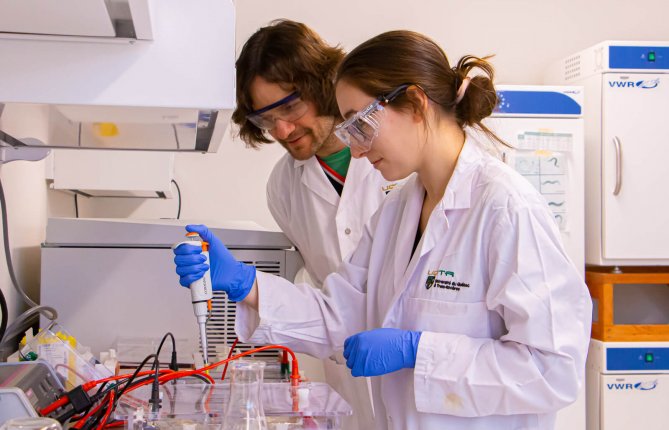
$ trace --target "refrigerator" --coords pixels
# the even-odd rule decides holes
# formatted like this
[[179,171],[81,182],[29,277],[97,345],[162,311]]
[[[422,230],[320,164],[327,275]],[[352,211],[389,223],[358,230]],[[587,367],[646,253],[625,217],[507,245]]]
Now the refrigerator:
[[[522,175],[542,194],[552,211],[567,253],[580,273],[584,276],[584,189],[583,120],[582,116],[583,94],[582,88],[571,86],[497,85],[498,104],[493,114],[485,121],[485,125],[511,147],[489,146],[490,151],[495,153]],[[576,402],[558,412],[555,430],[585,430],[585,383]]]
[[669,342],[603,342],[592,339],[588,359],[588,377],[587,394],[589,403],[593,405],[592,413],[588,414],[587,430],[624,430],[634,428],[649,430],[665,430],[669,421],[669,346]]
[[493,114],[484,124],[511,147],[504,148],[497,144],[494,150],[503,160],[528,180],[544,197],[553,214],[560,231],[565,249],[580,272],[584,274],[584,193],[583,120],[582,116],[583,88],[576,87],[506,85],[497,85],[498,104]]
[[669,208],[669,168],[669,129],[666,124],[669,117],[669,42],[605,41],[558,61],[548,72],[546,82],[582,85],[584,89],[585,155],[586,166],[585,179],[586,240],[585,250],[586,264],[602,266],[669,266],[669,229],[666,225],[666,213]]

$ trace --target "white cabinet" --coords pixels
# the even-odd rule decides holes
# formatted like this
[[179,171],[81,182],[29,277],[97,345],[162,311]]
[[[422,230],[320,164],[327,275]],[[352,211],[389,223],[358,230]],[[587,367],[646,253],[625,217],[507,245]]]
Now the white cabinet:
[[669,74],[623,73],[607,73],[602,76],[602,137],[601,141],[602,169],[601,193],[602,197],[602,259],[625,260],[648,259],[669,259],[669,230],[667,226],[667,210],[669,206],[669,107]]
[[585,91],[584,121],[585,127],[585,251],[587,264],[602,266],[669,266],[669,231],[666,220],[669,207],[669,90],[669,42],[605,41],[559,61],[549,70],[546,82],[582,85]]

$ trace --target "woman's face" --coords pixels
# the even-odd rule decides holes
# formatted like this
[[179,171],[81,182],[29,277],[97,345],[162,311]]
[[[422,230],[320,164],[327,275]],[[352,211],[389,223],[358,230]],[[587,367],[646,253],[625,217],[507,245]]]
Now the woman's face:
[[[386,180],[398,180],[404,178],[415,171],[420,161],[419,131],[422,126],[411,113],[394,109],[391,102],[378,112],[373,120],[378,124],[376,136],[364,145],[351,144],[351,155],[356,158],[367,157],[374,167],[379,170]],[[339,109],[344,119],[348,119],[374,102],[376,98],[363,93],[360,89],[350,84],[344,80],[337,82],[336,91],[336,96]]]

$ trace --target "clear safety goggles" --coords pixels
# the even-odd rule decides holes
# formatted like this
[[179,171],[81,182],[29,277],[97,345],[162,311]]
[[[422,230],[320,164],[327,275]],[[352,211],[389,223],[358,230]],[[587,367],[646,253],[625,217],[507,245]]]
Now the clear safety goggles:
[[265,107],[247,114],[246,118],[257,127],[265,131],[269,131],[275,128],[277,120],[292,122],[297,120],[303,116],[308,109],[308,105],[300,98],[299,92],[295,91],[287,96]]
[[385,113],[385,106],[396,98],[413,84],[403,84],[386,95],[380,96],[373,102],[363,109],[357,112],[346,120],[335,127],[335,135],[346,145],[364,151],[370,150],[373,141],[378,135],[382,118]]

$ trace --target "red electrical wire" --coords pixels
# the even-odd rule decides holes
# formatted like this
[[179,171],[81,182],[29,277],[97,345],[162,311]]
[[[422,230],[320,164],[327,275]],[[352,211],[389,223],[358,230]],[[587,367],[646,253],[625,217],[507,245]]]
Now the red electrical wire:
[[115,392],[114,391],[110,391],[109,398],[109,402],[106,413],[105,414],[103,418],[98,427],[98,430],[103,430],[110,415],[114,405]]
[[[237,337],[230,348],[227,359],[228,358],[229,360],[237,344],[239,339]],[[225,365],[223,372],[222,371],[221,381],[223,381],[226,375],[228,367],[229,362],[226,362]]]
[[[290,354],[293,362],[292,370],[290,378],[292,387],[299,386],[300,378],[297,358],[294,353],[290,348],[280,345],[268,345],[249,350],[212,364],[199,369],[184,371],[173,371],[169,369],[165,369],[159,370],[159,383],[163,384],[171,380],[196,374],[205,377],[213,384],[214,380],[206,372],[221,365],[254,353],[270,349],[280,349],[285,351]],[[87,392],[99,384],[107,382],[130,378],[131,374],[114,376],[82,384],[82,389]],[[69,399],[66,394],[50,405],[40,410],[40,414],[45,416],[68,403]],[[103,400],[100,404],[75,424],[74,428],[81,428],[77,425],[84,422],[89,416],[100,408],[104,402]],[[106,422],[111,411],[113,403],[114,392],[112,390],[108,396],[111,398],[110,406],[103,421]],[[128,388],[125,392],[131,391],[141,386],[146,385],[153,382],[149,380]],[[298,406],[297,401],[297,393],[293,389],[293,410],[297,410]],[[135,376],[143,376],[156,373],[154,369],[148,371],[140,372]],[[103,429],[105,425],[100,425],[99,430]]]
[[99,410],[102,406],[103,402],[100,402],[96,407],[91,409],[85,416],[80,419],[74,424],[72,428],[76,429],[80,429],[86,421],[91,416]]

